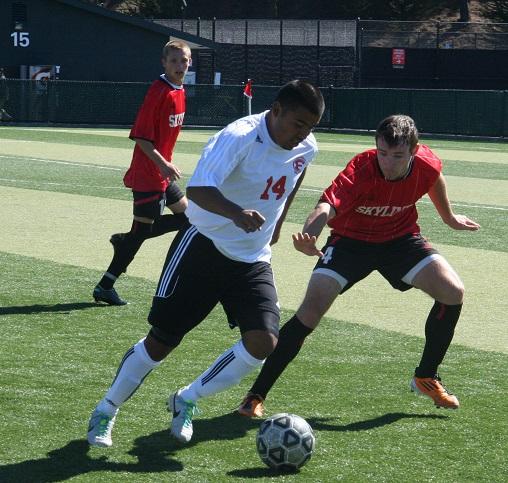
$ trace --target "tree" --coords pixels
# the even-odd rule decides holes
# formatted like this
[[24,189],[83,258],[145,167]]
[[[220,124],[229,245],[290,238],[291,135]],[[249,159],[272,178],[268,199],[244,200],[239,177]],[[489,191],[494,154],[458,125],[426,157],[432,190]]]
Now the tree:
[[470,21],[469,2],[468,0],[460,0],[460,15],[459,22],[468,22]]
[[[357,18],[379,20],[401,20],[422,21],[438,18],[444,19],[454,17],[459,13],[459,22],[470,22],[472,1],[466,0],[345,0],[341,1],[321,0],[259,0],[255,2],[226,0],[147,0],[81,0],[106,8],[144,17],[163,18],[242,19],[348,19]],[[508,0],[475,1],[475,12],[480,12],[485,18],[498,22],[508,22]]]
[[118,10],[129,15],[138,16],[149,18],[178,18],[182,17],[182,12],[185,7],[183,0],[84,0],[94,4],[112,10]]
[[508,0],[493,0],[482,2],[481,6],[481,10],[482,14],[496,22],[508,22]]

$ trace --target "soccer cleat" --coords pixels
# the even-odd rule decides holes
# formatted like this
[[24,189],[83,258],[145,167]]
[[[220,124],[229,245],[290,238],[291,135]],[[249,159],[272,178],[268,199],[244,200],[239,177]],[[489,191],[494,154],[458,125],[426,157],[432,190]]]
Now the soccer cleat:
[[113,417],[101,412],[99,412],[97,408],[92,413],[89,423],[87,439],[90,445],[101,447],[111,447],[112,445],[111,433],[116,417],[116,413]]
[[191,440],[193,433],[192,417],[198,410],[195,402],[190,401],[186,401],[180,396],[179,391],[170,396],[167,403],[168,411],[172,412],[173,418],[171,424],[171,434],[178,440],[185,443]]
[[436,407],[440,408],[457,409],[459,406],[459,402],[456,396],[448,392],[441,382],[440,378],[436,373],[436,377],[430,377],[422,378],[414,376],[410,383],[411,391],[421,395],[425,395],[431,398],[435,402]]
[[127,302],[120,298],[118,294],[114,288],[109,289],[105,289],[98,285],[94,289],[92,296],[96,302],[104,302],[110,305],[122,306],[127,304]]
[[247,417],[262,417],[264,413],[264,404],[263,406],[264,399],[260,395],[251,393],[249,392],[245,397],[240,405],[236,411],[241,415]]

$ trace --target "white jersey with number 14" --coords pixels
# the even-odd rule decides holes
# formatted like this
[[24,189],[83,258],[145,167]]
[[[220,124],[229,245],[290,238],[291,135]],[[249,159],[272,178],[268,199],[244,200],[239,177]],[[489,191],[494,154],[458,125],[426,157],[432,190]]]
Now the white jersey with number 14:
[[230,124],[210,139],[204,149],[195,171],[188,184],[189,187],[207,186],[215,187],[228,199],[245,209],[258,211],[266,220],[259,231],[252,233],[246,233],[235,225],[231,220],[208,211],[190,201],[186,214],[193,225],[204,235],[212,240],[219,251],[229,258],[244,262],[269,261],[271,257],[270,243],[277,221],[283,210],[287,198],[293,190],[299,177],[317,154],[317,143],[312,134],[292,150],[283,149],[272,140],[268,132],[266,123],[269,110],[262,113],[245,117]]

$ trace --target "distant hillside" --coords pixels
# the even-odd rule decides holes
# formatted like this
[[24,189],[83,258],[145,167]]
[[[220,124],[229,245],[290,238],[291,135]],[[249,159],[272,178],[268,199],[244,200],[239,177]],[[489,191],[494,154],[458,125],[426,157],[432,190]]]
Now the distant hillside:
[[[469,0],[469,4],[470,22],[475,23],[482,23],[487,22],[491,23],[504,22],[508,22],[508,1],[493,1]],[[442,1],[444,2],[434,2],[437,4],[441,3],[442,6],[436,5],[436,7],[430,11],[430,17],[424,20],[429,20],[455,22],[459,21],[460,13],[458,8],[449,8],[448,6],[451,2]],[[439,13],[435,11],[442,10]],[[504,12],[503,10],[504,3]]]
[[[179,18],[195,19],[199,17],[203,19],[217,18],[222,19],[276,18],[289,19],[346,19],[357,18],[379,20],[397,20],[458,22],[461,18],[460,11],[461,0],[424,0],[416,1],[394,0],[383,2],[364,0],[345,1],[333,3],[328,0],[258,0],[257,8],[253,9],[251,2],[232,2],[228,0],[192,0],[188,2],[160,0],[82,0],[127,14],[150,18],[181,19]],[[470,23],[491,23],[508,22],[508,0],[468,0]]]

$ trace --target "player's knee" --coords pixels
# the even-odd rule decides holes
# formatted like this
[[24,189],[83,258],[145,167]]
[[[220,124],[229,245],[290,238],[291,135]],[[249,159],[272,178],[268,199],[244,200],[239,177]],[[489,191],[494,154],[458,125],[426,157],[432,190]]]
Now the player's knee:
[[144,341],[144,345],[147,352],[151,359],[158,362],[163,360],[173,349],[174,347],[170,346],[167,342],[162,340],[154,334],[153,328],[152,328]]
[[464,295],[465,291],[464,286],[461,280],[457,278],[453,283],[451,282],[448,284],[439,300],[442,303],[449,305],[458,305],[463,303]]
[[278,339],[276,335],[268,331],[254,330],[243,333],[242,336],[243,343],[248,353],[253,357],[260,360],[266,359],[274,350],[277,344]]
[[175,214],[183,214],[183,212],[187,209],[188,205],[188,201],[186,197],[183,197],[177,202],[169,206],[170,210]]
[[302,324],[311,329],[314,329],[319,323],[325,312],[324,310],[320,310],[319,307],[314,305],[303,303],[298,309],[296,314],[298,318],[302,323]]
[[450,305],[455,305],[462,304],[464,299],[464,295],[465,291],[463,283],[459,280],[454,286],[451,290],[449,295],[451,299]]

